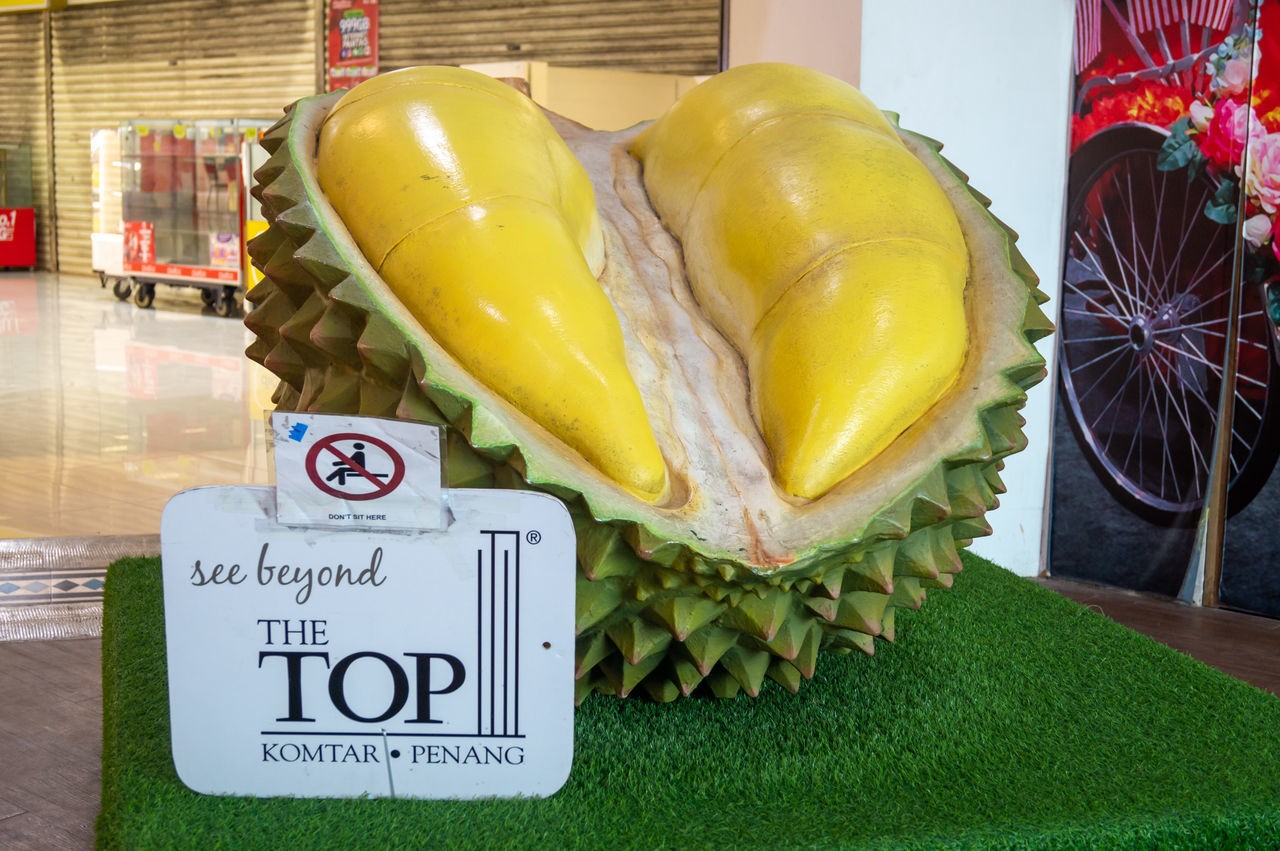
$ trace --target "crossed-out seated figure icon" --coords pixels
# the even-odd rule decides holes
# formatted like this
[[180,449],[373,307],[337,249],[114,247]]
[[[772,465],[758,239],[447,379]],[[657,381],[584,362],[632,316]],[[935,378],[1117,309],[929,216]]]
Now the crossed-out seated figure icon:
[[345,459],[336,461],[332,464],[336,469],[326,477],[325,481],[332,481],[337,478],[339,486],[346,486],[346,477],[351,476],[365,475],[378,478],[388,478],[390,474],[384,473],[375,473],[367,469],[364,450],[365,444],[357,441],[353,446],[355,451],[349,456],[350,466]]

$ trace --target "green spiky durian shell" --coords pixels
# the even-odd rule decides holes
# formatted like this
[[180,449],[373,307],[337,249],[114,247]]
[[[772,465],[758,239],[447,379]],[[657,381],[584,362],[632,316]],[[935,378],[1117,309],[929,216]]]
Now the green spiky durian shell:
[[[394,417],[447,426],[447,475],[451,487],[539,488],[562,498],[570,510],[578,537],[577,633],[577,698],[593,690],[623,696],[639,691],[663,702],[702,688],[718,696],[755,695],[767,675],[794,692],[814,672],[819,651],[873,653],[875,637],[893,639],[895,609],[919,607],[928,588],[948,588],[961,565],[956,550],[991,531],[983,515],[997,505],[1002,458],[1025,447],[1020,414],[1027,390],[1045,376],[1044,361],[1030,344],[1053,330],[1038,306],[1046,300],[1013,243],[1016,236],[985,211],[988,204],[938,152],[939,144],[903,131],[903,140],[947,186],[962,220],[973,254],[981,252],[1001,274],[978,274],[968,301],[989,300],[1006,333],[981,356],[985,396],[967,407],[947,451],[911,460],[897,490],[872,489],[876,504],[856,521],[856,533],[819,541],[787,562],[762,565],[705,544],[692,529],[684,538],[615,506],[521,440],[522,431],[503,422],[504,410],[459,377],[367,265],[317,187],[312,166],[317,128],[338,94],[299,100],[261,140],[272,158],[257,172],[254,191],[271,226],[249,245],[250,256],[267,277],[247,295],[255,307],[244,320],[257,337],[247,353],[282,379],[273,399],[279,409]],[[591,131],[550,116],[585,163]]]

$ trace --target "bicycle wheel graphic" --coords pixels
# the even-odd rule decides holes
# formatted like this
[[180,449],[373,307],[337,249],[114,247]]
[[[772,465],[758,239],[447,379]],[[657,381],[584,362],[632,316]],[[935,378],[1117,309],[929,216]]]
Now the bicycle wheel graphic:
[[[1206,498],[1222,380],[1231,281],[1234,228],[1210,221],[1202,211],[1217,187],[1206,174],[1189,181],[1186,170],[1163,172],[1156,168],[1157,154],[1168,132],[1144,125],[1118,125],[1093,136],[1072,158],[1069,185],[1063,291],[1059,327],[1059,381],[1070,424],[1087,460],[1102,483],[1130,511],[1160,525],[1194,524]],[[1269,391],[1276,368],[1261,286],[1246,286],[1243,297],[1230,458],[1229,512],[1237,512],[1255,496],[1275,465],[1280,446],[1275,395]]]

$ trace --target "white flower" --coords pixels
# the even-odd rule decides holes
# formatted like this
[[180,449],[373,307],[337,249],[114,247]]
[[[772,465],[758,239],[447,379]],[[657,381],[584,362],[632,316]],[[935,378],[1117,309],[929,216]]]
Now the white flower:
[[1244,237],[1255,249],[1261,247],[1267,240],[1271,233],[1272,223],[1269,216],[1264,213],[1260,213],[1247,219],[1244,223]]
[[1197,100],[1190,105],[1189,110],[1192,125],[1197,132],[1204,132],[1208,126],[1214,112],[1213,107],[1202,101]]

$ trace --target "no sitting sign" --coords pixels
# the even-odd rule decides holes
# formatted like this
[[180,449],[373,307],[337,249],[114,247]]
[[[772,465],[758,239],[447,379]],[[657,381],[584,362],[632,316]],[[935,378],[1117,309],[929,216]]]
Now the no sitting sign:
[[[209,794],[466,798],[551,795],[567,780],[572,760],[575,548],[572,523],[563,504],[549,495],[517,491],[436,489],[452,523],[442,529],[363,529],[364,517],[324,526],[283,525],[274,518],[282,493],[264,487],[205,487],[178,493],[164,509],[161,532],[173,756],[179,777],[189,788]],[[421,464],[403,434],[385,428],[386,422],[347,421],[318,431],[302,451],[276,455],[277,476],[295,462],[340,493],[332,498],[357,508],[323,513],[406,516],[380,504],[411,483]],[[420,442],[438,459],[438,436]]]

